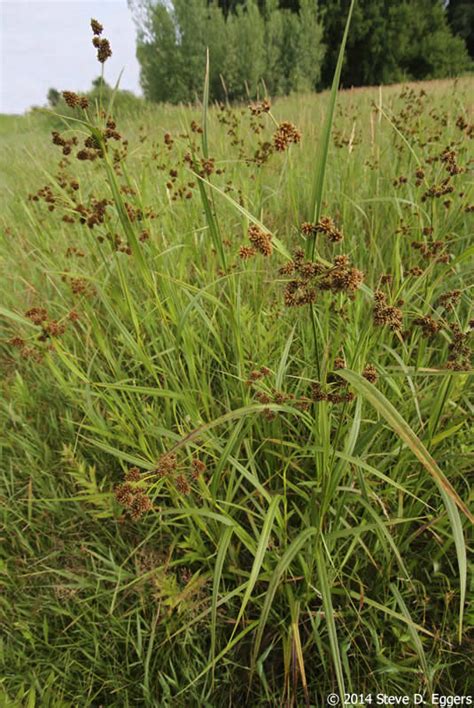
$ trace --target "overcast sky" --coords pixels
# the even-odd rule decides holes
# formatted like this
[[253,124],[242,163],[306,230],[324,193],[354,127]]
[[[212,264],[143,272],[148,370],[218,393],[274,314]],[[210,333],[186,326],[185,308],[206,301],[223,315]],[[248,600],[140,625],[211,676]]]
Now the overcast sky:
[[122,68],[124,69],[120,87],[139,93],[139,67],[135,55],[135,27],[126,0],[0,0],[0,113],[22,113],[33,105],[45,105],[48,89],[87,91],[93,79],[100,75],[100,66],[96,58],[96,51],[91,43],[90,18],[95,18],[105,26],[103,36],[110,39],[113,55],[105,64],[105,77],[109,84],[114,84]]

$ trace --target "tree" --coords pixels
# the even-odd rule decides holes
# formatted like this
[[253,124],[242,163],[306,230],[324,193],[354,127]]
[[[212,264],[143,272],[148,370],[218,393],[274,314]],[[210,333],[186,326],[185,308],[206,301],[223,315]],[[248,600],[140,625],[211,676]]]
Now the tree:
[[[469,68],[469,60],[462,39],[451,34],[442,0],[403,0],[395,3],[390,0],[358,0],[354,9],[342,74],[342,83],[347,86],[391,83],[407,79],[423,79],[457,74]],[[321,0],[324,16],[324,40],[328,48],[323,67],[322,85],[330,85],[335,68],[340,44],[349,7],[350,0]]]
[[50,107],[54,107],[58,105],[58,104],[61,99],[61,95],[60,93],[57,89],[53,88],[48,89],[47,98]]
[[279,8],[277,0],[260,3],[254,0],[231,4],[235,11],[226,13],[218,3],[205,0],[144,0],[139,8],[135,5],[139,28],[137,54],[141,68],[141,82],[146,98],[155,101],[183,102],[192,100],[201,95],[206,63],[206,48],[210,56],[210,98],[216,100],[240,100],[256,97],[263,92],[262,79],[271,94],[286,94],[294,90],[313,90],[319,80],[323,54],[322,27],[315,0],[301,0],[299,13]]
[[458,75],[469,69],[471,65],[464,41],[459,37],[453,36],[448,26],[446,14],[441,2],[434,0],[417,0],[416,3],[401,3],[398,12],[397,22],[399,27],[408,26],[411,30],[403,35],[404,43],[399,45],[398,63],[404,75],[417,80],[428,78],[439,78]]
[[186,100],[186,87],[182,84],[181,73],[181,61],[177,44],[175,23],[172,14],[165,5],[160,2],[153,6],[147,6],[146,23],[139,30],[137,49],[137,57],[141,67],[140,78],[145,97],[154,102],[166,101],[175,102]]
[[97,77],[92,82],[92,88],[98,90],[102,88],[110,88],[103,76],[99,76]]
[[474,59],[474,3],[470,0],[450,0],[447,9],[447,16],[449,24],[454,34],[458,35],[465,41],[470,57]]

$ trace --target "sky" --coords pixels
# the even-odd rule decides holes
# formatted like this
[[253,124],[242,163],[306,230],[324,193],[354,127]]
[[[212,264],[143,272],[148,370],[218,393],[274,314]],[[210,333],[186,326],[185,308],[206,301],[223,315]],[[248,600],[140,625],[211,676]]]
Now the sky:
[[95,18],[104,25],[103,36],[110,40],[113,56],[105,62],[105,78],[108,83],[114,85],[122,69],[124,70],[120,86],[139,94],[139,67],[135,54],[136,29],[126,0],[0,0],[0,113],[22,113],[32,106],[41,106],[47,103],[47,93],[50,86],[60,90],[85,91],[90,89],[92,80],[100,75],[101,67],[96,58],[96,51],[91,43],[90,19]]

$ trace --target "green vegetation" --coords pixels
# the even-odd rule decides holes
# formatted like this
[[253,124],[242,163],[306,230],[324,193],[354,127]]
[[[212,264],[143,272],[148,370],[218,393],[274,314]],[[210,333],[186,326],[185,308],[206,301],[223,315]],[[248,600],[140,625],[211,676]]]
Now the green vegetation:
[[0,358],[3,375],[0,404],[3,535],[1,575],[1,703],[7,706],[130,706],[325,705],[329,692],[463,694],[469,692],[472,623],[467,556],[472,405],[469,397],[472,258],[469,150],[474,131],[467,112],[470,79],[340,93],[298,96],[241,107],[206,105],[212,74],[207,74],[202,109],[148,105],[116,122],[100,89],[95,102],[69,93],[65,98],[71,112],[60,128],[44,113],[0,122],[1,255]]
[[225,17],[223,11],[214,3],[208,4],[206,0],[173,0],[172,6],[166,2],[146,3],[145,20],[140,27],[137,54],[141,67],[141,80],[145,95],[151,101],[168,101],[174,103],[192,100],[202,93],[202,79],[206,64],[206,47],[210,55],[210,95],[213,100],[237,100],[262,94],[262,81],[271,95],[284,95],[294,91],[309,91],[319,83],[324,48],[321,41],[323,29],[318,16],[317,4],[311,0],[302,0],[299,13],[279,9],[276,0],[267,3],[264,12],[260,12],[256,1],[250,0]]
[[[137,56],[141,65],[141,80],[145,95],[150,101],[186,102],[195,100],[201,93],[200,81],[205,69],[207,47],[210,54],[210,96],[212,100],[244,100],[268,94],[276,96],[331,86],[350,2],[345,0],[299,0],[288,2],[247,0],[240,2],[210,2],[206,0],[134,0],[138,30]],[[358,0],[355,6],[342,74],[342,82],[345,87],[394,83],[401,81],[453,77],[472,70],[472,61],[467,50],[471,47],[472,11],[461,3],[452,2],[447,5],[441,0],[415,0],[396,2],[389,0]]]
[[[409,79],[415,80],[456,76],[473,68],[463,38],[453,35],[450,30],[445,3],[440,0],[415,0],[396,2],[389,0],[359,0],[356,5],[346,51],[346,58],[342,76],[343,86],[388,84]],[[325,10],[325,30],[324,39],[327,49],[322,75],[324,85],[328,85],[331,81],[337,59],[339,41],[344,27],[345,13],[340,11],[349,3],[338,0],[321,0],[320,4]]]

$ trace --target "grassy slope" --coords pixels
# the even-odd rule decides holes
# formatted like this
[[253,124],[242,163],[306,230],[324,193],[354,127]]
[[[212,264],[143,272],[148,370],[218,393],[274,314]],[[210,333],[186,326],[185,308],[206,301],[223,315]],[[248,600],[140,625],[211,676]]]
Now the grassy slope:
[[[171,169],[179,169],[178,184],[194,179],[180,163],[188,141],[179,135],[200,112],[187,109],[148,109],[117,126],[130,142],[129,158],[118,183],[135,188],[134,207],[153,208],[157,217],[130,225],[120,221],[116,204],[108,209],[107,228],[64,224],[62,207],[52,211],[25,199],[57,173],[58,149],[51,145],[45,119],[0,121],[0,192],[2,197],[0,351],[3,380],[1,455],[4,525],[1,610],[6,628],[2,641],[4,705],[269,705],[285,700],[322,705],[328,692],[337,690],[337,666],[348,691],[399,694],[435,689],[449,694],[468,691],[470,611],[460,630],[460,583],[452,528],[436,483],[385,419],[361,394],[349,405],[313,404],[305,412],[286,400],[270,421],[254,390],[307,396],[311,382],[330,379],[335,357],[342,355],[357,373],[369,362],[379,370],[378,387],[428,449],[463,501],[468,498],[470,400],[467,373],[446,371],[453,321],[466,330],[468,319],[472,221],[469,171],[454,176],[450,209],[439,199],[420,200],[424,191],[447,176],[443,162],[425,162],[455,140],[459,165],[468,166],[469,137],[454,124],[459,116],[472,123],[468,98],[472,80],[416,85],[416,95],[400,96],[401,87],[341,93],[322,212],[342,225],[346,239],[334,246],[319,237],[318,254],[328,261],[343,252],[365,273],[366,287],[352,300],[320,292],[316,307],[316,353],[308,309],[283,307],[282,254],[242,261],[236,253],[246,243],[247,218],[221,192],[212,192],[227,265],[224,273],[196,187],[192,199],[171,201],[165,187]],[[315,153],[327,95],[280,99],[271,111],[278,120],[293,120],[303,133],[302,143],[259,168],[245,163],[213,109],[209,118],[209,150],[225,173],[210,180],[269,228],[289,251],[302,243],[297,226],[309,216]],[[170,478],[145,477],[156,509],[136,522],[125,515],[111,493],[131,463],[150,474],[160,455],[177,443],[180,471],[197,455],[209,468],[184,496]],[[386,329],[372,326],[372,293],[385,272],[393,275],[393,285],[384,288],[391,303],[403,299],[405,341]],[[63,321],[72,308],[81,316],[48,350],[23,315],[32,306],[47,307],[50,318]],[[112,197],[101,160],[84,164],[72,159],[67,171],[80,180],[80,199]],[[145,224],[152,237],[133,246],[133,256],[116,252],[96,237],[107,232],[139,236]],[[446,243],[449,264],[425,260],[410,242],[429,242],[425,227]],[[235,111],[244,155],[251,155],[259,138],[250,131],[247,112]],[[24,358],[7,341],[20,335],[45,356],[40,363]],[[413,320],[428,313],[443,324],[434,338],[425,339]],[[440,294],[458,288],[462,295],[454,313],[439,308]],[[272,373],[252,389],[245,382],[251,370],[266,365]],[[84,278],[89,295],[73,295],[69,278]],[[426,170],[423,185],[415,186],[418,161]],[[163,137],[168,130],[176,142],[166,150]],[[267,117],[263,134],[270,139],[274,127]],[[374,104],[401,127],[403,138]],[[423,268],[420,278],[407,273],[414,265]],[[392,182],[402,175],[408,181],[396,188]],[[65,256],[71,245],[84,254]],[[267,592],[274,587],[275,597],[265,605]]]

